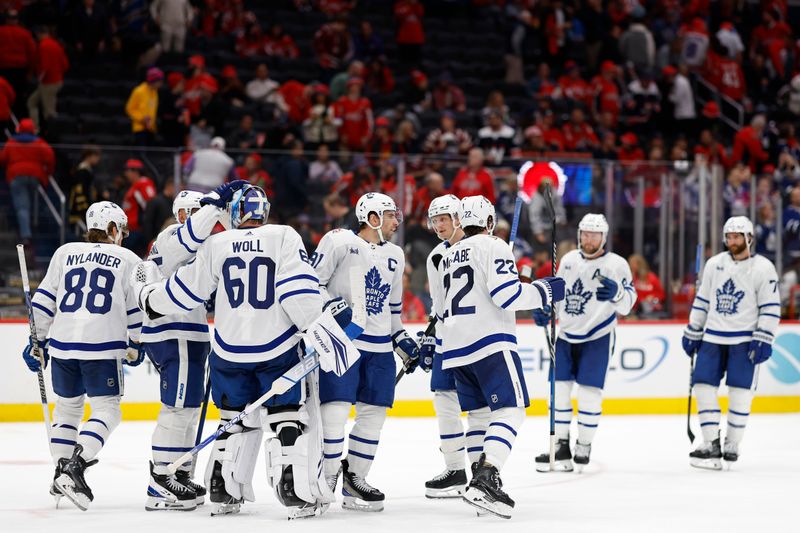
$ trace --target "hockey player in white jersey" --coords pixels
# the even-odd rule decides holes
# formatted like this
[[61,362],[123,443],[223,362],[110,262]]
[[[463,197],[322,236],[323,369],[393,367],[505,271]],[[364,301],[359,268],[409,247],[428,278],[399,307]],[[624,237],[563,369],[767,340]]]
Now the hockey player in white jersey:
[[[174,476],[169,473],[166,466],[194,446],[197,423],[204,392],[204,380],[206,360],[210,349],[208,322],[205,306],[198,306],[186,314],[165,316],[154,320],[144,317],[141,340],[147,354],[160,376],[159,384],[161,407],[151,443],[152,455],[146,510],[192,510],[204,502],[205,488],[191,480],[192,463],[183,464]],[[234,193],[248,182],[240,180],[221,186],[205,199],[201,192],[185,190],[178,193],[173,203],[173,212],[176,222],[161,231],[152,247],[148,259],[156,263],[162,275],[166,278],[194,257],[198,248],[210,234],[222,215],[228,216],[224,209]]]
[[[419,367],[432,372],[430,386],[434,396],[434,405],[439,429],[440,447],[445,463],[445,471],[425,483],[427,498],[449,498],[462,496],[468,483],[464,461],[465,449],[471,462],[476,464],[483,450],[483,440],[489,421],[490,411],[488,407],[470,411],[469,430],[466,437],[460,417],[461,409],[458,399],[454,374],[452,370],[443,370],[441,349],[437,350],[437,343],[441,347],[441,339],[437,340],[437,335],[426,336],[421,332]],[[439,266],[446,250],[462,239],[464,234],[458,222],[460,200],[452,194],[433,198],[428,210],[428,223],[442,241],[429,254],[426,264],[433,309],[439,306],[442,296]],[[431,320],[441,321],[441,316],[432,315]]]
[[[45,365],[52,356],[51,369],[53,390],[56,396],[49,450],[56,465],[51,493],[58,499],[63,495],[84,511],[95,498],[84,477],[85,468],[97,462],[95,458],[121,420],[120,399],[123,393],[122,364],[137,366],[145,355],[138,343],[143,319],[127,279],[140,259],[120,244],[127,233],[127,217],[120,207],[104,200],[91,205],[86,212],[87,242],[65,244],[56,250],[45,276],[32,299],[36,328],[35,339],[31,338],[22,355],[31,371],[39,371],[40,361],[31,355],[33,342],[37,342],[44,355]],[[81,426],[86,395],[90,399],[91,417]]]
[[[567,288],[564,302],[556,307],[560,328],[556,342],[555,408],[555,427],[557,440],[554,469],[569,472],[573,470],[573,458],[570,448],[570,428],[573,412],[570,398],[573,387],[577,382],[578,412],[577,418],[578,434],[574,451],[574,462],[582,468],[589,463],[592,442],[598,427],[602,408],[602,394],[609,362],[614,348],[615,328],[618,315],[626,316],[635,304],[637,295],[632,283],[632,275],[627,261],[618,255],[604,250],[610,228],[603,214],[589,214],[582,218],[578,227],[578,249],[567,253],[558,265],[557,275],[565,279]],[[538,326],[548,327],[550,319],[550,309],[534,311],[534,319]],[[549,452],[535,457],[536,469],[541,472],[550,471]]]
[[[360,226],[357,233],[342,229],[333,230],[324,236],[311,260],[319,279],[320,290],[326,299],[341,297],[348,301],[352,290],[348,273],[355,265],[365,271],[364,288],[366,295],[367,324],[362,335],[353,341],[361,356],[352,369],[340,377],[328,373],[320,375],[320,385],[324,438],[324,473],[333,492],[341,469],[343,476],[342,489],[344,509],[364,511],[379,511],[383,509],[384,494],[367,483],[366,478],[374,460],[387,410],[393,404],[396,367],[393,356],[393,348],[402,354],[412,371],[418,357],[418,348],[403,327],[400,318],[402,306],[402,277],[405,265],[402,248],[389,242],[401,222],[401,215],[391,197],[378,193],[366,193],[356,204],[356,215]],[[341,461],[345,437],[345,426],[352,404],[356,409],[355,424],[349,436],[347,457]]]
[[515,502],[503,491],[499,473],[510,454],[515,439],[524,419],[529,400],[517,348],[515,311],[540,308],[562,300],[564,296],[564,281],[556,277],[538,280],[530,284],[520,282],[512,252],[507,243],[491,235],[495,222],[494,208],[484,196],[462,198],[458,218],[466,237],[447,249],[439,268],[441,276],[440,289],[444,296],[433,311],[441,318],[441,328],[436,327],[442,341],[442,369],[453,371],[461,409],[469,413],[489,407],[491,413],[483,441],[483,452],[474,468],[472,479],[463,497],[467,503],[501,517],[509,519]]
[[[696,353],[697,357],[692,376],[703,440],[696,450],[690,453],[691,466],[720,470],[723,460],[730,463],[738,460],[739,446],[748,420],[758,366],[768,360],[772,354],[772,344],[780,318],[780,298],[778,290],[778,277],[775,267],[764,257],[751,253],[753,242],[753,225],[746,216],[730,217],[723,226],[723,236],[728,250],[711,257],[704,266],[699,290],[694,300],[682,342],[684,351],[690,356]],[[727,426],[724,445],[720,445],[719,427],[721,415],[717,393],[723,375],[725,375],[729,399]]]
[[[236,192],[230,206],[230,226],[235,229],[210,236],[200,247],[193,262],[181,267],[162,283],[145,285],[140,291],[139,304],[152,317],[186,312],[201,305],[215,292],[215,327],[209,359],[213,400],[220,410],[222,425],[267,391],[272,383],[298,362],[302,354],[301,334],[320,317],[323,307],[318,280],[309,264],[300,236],[290,226],[266,225],[270,205],[262,188],[248,185]],[[275,432],[277,441],[268,440],[265,446],[267,454],[268,476],[279,500],[289,508],[290,517],[307,516],[317,508],[320,487],[328,489],[318,469],[321,458],[310,453],[310,432],[300,407],[304,388],[298,383],[285,393],[270,400],[216,440],[208,464],[205,480],[213,507],[211,515],[237,513],[244,500],[254,501],[252,477],[263,434],[262,421]]]

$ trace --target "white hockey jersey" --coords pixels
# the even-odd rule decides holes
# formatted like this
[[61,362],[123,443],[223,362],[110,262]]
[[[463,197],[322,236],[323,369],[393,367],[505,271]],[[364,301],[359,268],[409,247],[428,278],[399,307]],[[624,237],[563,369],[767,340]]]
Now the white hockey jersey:
[[69,243],[58,248],[52,258],[46,274],[32,298],[37,337],[40,341],[49,338],[49,353],[52,357],[64,359],[95,360],[122,358],[126,352],[129,338],[138,342],[142,325],[142,315],[137,306],[134,292],[129,283],[130,274],[141,260],[132,252],[115,244],[97,243]]
[[[168,277],[194,257],[198,248],[210,234],[219,219],[220,210],[213,205],[206,205],[188,218],[184,224],[173,224],[160,233],[152,247],[148,259],[156,263],[164,277]],[[185,314],[165,316],[152,321],[145,315],[141,335],[142,342],[150,343],[173,339],[180,339],[199,342],[209,342],[209,330],[205,306],[198,306]]]
[[506,350],[517,352],[515,311],[542,307],[546,296],[536,286],[521,283],[516,270],[514,257],[509,245],[497,237],[486,235],[476,235],[461,240],[447,249],[439,266],[439,290],[443,296],[435,305],[434,312],[441,321],[437,326],[437,335],[442,341],[443,368],[447,369],[474,363],[494,353]]
[[[586,259],[580,251],[574,250],[565,254],[558,266],[557,275],[565,280],[566,286],[565,300],[557,304],[557,314],[559,321],[559,330],[558,337],[572,343],[581,343],[599,338],[607,334],[615,327],[618,315],[628,315],[636,302],[637,294],[632,284],[632,274],[626,260],[616,254],[608,252],[594,259]],[[596,290],[602,286],[601,276],[611,279],[617,283],[622,292],[622,298],[615,303],[611,301],[597,301]]]
[[[441,283],[439,266],[441,266],[441,261],[448,248],[451,246],[449,241],[441,241],[429,254],[426,261],[426,268],[428,280],[429,291],[431,298],[431,316],[435,317],[437,321],[441,321],[441,316],[436,314],[436,308],[443,308],[443,288]],[[442,326],[437,325],[436,330],[436,347],[435,351],[437,355],[441,355],[442,349],[442,343],[440,331]],[[433,258],[439,256],[435,265]]]
[[376,353],[389,353],[393,351],[392,336],[404,328],[401,321],[402,305],[402,278],[405,266],[405,259],[402,249],[396,245],[388,242],[379,245],[370,243],[351,231],[337,228],[324,235],[310,261],[319,277],[320,289],[325,300],[340,296],[352,306],[351,291],[361,289],[351,287],[350,272],[354,267],[365,273],[364,280],[367,320],[364,332],[352,342],[359,350]]
[[689,319],[690,324],[695,328],[706,330],[702,340],[717,344],[732,345],[751,341],[753,331],[757,329],[767,332],[774,336],[780,320],[780,295],[778,289],[779,279],[774,265],[762,256],[757,255],[742,261],[735,261],[729,252],[723,252],[710,258],[703,269],[700,288],[693,303]]
[[181,267],[150,294],[148,302],[153,311],[166,315],[184,313],[203,305],[215,290],[215,325],[211,349],[223,359],[238,363],[252,363],[270,360],[286,352],[301,339],[301,334],[322,312],[322,301],[318,288],[319,282],[307,260],[307,255],[298,232],[288,226],[266,225],[260,227],[242,228],[226,231],[209,237],[199,249],[194,260]]

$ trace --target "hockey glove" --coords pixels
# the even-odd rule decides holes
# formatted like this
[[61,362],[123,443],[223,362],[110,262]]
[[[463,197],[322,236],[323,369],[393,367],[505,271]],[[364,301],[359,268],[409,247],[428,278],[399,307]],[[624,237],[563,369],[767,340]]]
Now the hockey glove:
[[550,322],[551,316],[552,307],[549,305],[547,305],[542,308],[533,310],[533,319],[537,326],[544,327],[548,326]]
[[159,283],[163,278],[161,272],[155,262],[151,261],[144,261],[137,264],[130,276],[130,282],[133,288],[139,308],[146,313],[149,319],[154,320],[163,316],[148,307],[148,298],[150,293],[157,289]]
[[436,347],[436,338],[432,336],[427,336],[421,331],[417,333],[419,348],[419,367],[426,372],[430,372],[432,368],[434,355]]
[[618,282],[606,277],[602,277],[600,281],[601,285],[596,292],[596,297],[598,301],[610,301],[614,303],[618,302],[622,298],[624,290]]
[[234,193],[249,183],[244,180],[236,180],[229,183],[226,183],[218,187],[200,200],[201,206],[212,205],[220,209],[225,209],[227,205],[231,200]]
[[329,301],[324,305],[323,310],[330,309],[333,316],[339,326],[344,330],[345,330],[352,321],[352,310],[344,299],[340,297],[338,297]]
[[405,330],[401,330],[392,337],[393,347],[395,352],[403,361],[403,366],[406,373],[413,373],[419,362],[420,351],[417,345]]
[[772,348],[773,336],[769,333],[758,328],[753,334],[748,351],[749,357],[754,364],[759,364],[768,360],[772,354]]
[[[41,360],[35,355],[34,348],[34,341],[32,337],[29,337],[29,342],[23,351],[23,358],[29,369],[33,372],[37,372],[41,370]],[[44,360],[45,369],[49,361],[49,356],[47,347],[45,343],[46,342],[36,341],[40,352]]]
[[696,353],[700,346],[703,335],[703,330],[695,328],[690,324],[685,328],[682,340],[682,346],[685,353],[691,357]]
[[137,343],[129,339],[128,346],[125,356],[122,361],[123,364],[133,367],[137,366],[143,362],[145,355],[144,343]]
[[532,283],[539,291],[542,296],[542,301],[543,305],[550,305],[563,300],[565,296],[565,282],[563,278],[557,277],[546,277],[533,281]]

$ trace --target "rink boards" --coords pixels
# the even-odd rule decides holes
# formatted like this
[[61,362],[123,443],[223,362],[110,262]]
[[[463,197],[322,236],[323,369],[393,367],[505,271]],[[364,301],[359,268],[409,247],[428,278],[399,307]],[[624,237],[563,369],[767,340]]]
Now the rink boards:
[[[681,350],[681,335],[685,324],[676,322],[630,322],[617,327],[616,345],[606,382],[603,410],[604,414],[678,414],[686,411],[690,360]],[[800,323],[783,323],[779,328],[771,359],[759,368],[757,391],[752,411],[765,413],[800,412]],[[0,321],[0,336],[2,340],[4,364],[0,379],[0,421],[41,421],[41,407],[36,376],[26,368],[20,354],[28,339],[28,322]],[[517,331],[523,369],[531,400],[530,415],[545,415],[549,387],[547,380],[549,354],[542,328],[535,327],[532,322],[520,322]],[[129,420],[155,420],[159,406],[159,380],[153,367],[147,360],[141,366],[131,369],[125,367],[125,394],[123,400],[123,417]],[[394,416],[434,416],[429,385],[429,375],[419,371],[403,378],[397,388],[395,406],[389,413]],[[412,338],[425,324],[406,324]],[[216,418],[217,414],[211,405],[209,415]],[[51,405],[53,397],[49,390]]]

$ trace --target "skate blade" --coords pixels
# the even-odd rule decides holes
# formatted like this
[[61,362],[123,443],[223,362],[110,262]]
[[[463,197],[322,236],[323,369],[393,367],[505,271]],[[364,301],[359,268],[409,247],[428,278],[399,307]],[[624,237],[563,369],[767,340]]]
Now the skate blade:
[[145,511],[192,511],[196,510],[196,501],[187,501],[183,502],[179,501],[171,501],[161,498],[149,497],[145,505]]
[[241,504],[237,503],[231,504],[224,504],[214,503],[212,507],[210,514],[212,516],[218,516],[236,514],[240,513]]
[[556,472],[566,473],[573,472],[574,468],[571,460],[561,460],[553,462],[552,470],[549,462],[547,463],[536,463],[536,471],[541,473]]
[[288,520],[300,520],[313,518],[322,514],[329,508],[329,504],[310,504],[303,507],[291,507],[287,508],[288,514]]
[[583,464],[575,463],[575,471],[577,474],[581,474],[588,465],[588,463]]
[[352,496],[345,495],[343,498],[342,509],[361,512],[380,512],[384,510],[384,505],[382,501],[372,502],[367,502]]
[[451,487],[447,489],[436,489],[426,488],[426,498],[431,499],[452,499],[462,497],[468,487],[465,484],[464,486]]
[[61,491],[62,495],[65,497],[78,508],[83,511],[87,511],[88,507],[91,502],[88,497],[82,494],[79,494],[74,491],[74,486],[71,479],[65,474],[60,475],[54,482],[56,488]]
[[722,463],[721,459],[697,459],[693,458],[689,461],[691,466],[697,468],[717,471],[722,470]]
[[511,507],[499,502],[490,502],[485,499],[482,492],[475,490],[467,490],[462,499],[468,504],[478,509],[478,517],[482,516],[480,511],[502,518],[507,519],[511,519]]

